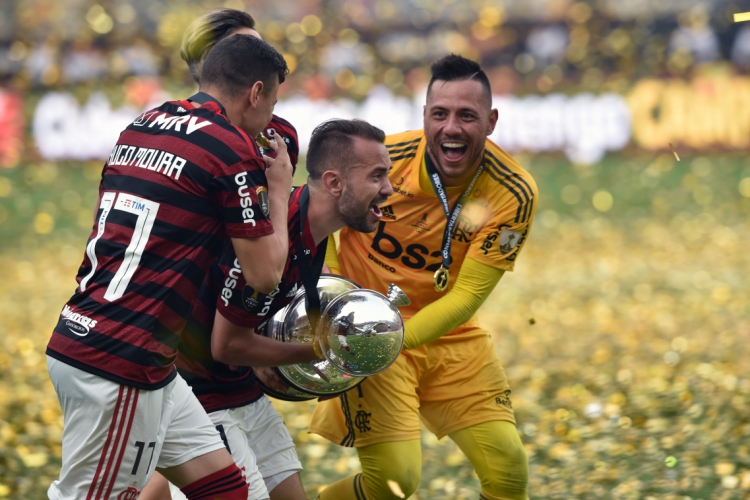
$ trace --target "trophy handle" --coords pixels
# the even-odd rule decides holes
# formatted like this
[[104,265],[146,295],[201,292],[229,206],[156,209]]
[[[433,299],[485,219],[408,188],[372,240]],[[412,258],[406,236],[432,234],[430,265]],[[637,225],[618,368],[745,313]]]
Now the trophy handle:
[[387,294],[387,298],[397,307],[402,307],[410,305],[411,303],[410,299],[407,296],[395,283],[391,283],[388,288]]

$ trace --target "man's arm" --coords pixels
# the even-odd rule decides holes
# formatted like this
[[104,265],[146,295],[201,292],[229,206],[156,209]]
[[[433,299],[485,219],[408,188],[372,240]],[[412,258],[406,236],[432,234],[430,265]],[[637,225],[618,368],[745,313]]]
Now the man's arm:
[[230,365],[261,367],[271,367],[301,363],[306,363],[320,359],[315,353],[313,344],[289,343],[281,342],[256,334],[252,328],[238,326],[230,321],[217,311],[211,338],[211,351],[213,359],[219,362]]
[[266,177],[268,184],[269,212],[274,233],[257,238],[231,238],[234,250],[246,281],[253,289],[265,294],[271,293],[281,280],[287,258],[289,245],[287,224],[288,204],[292,183],[292,168],[284,140],[269,140],[277,154],[275,159],[264,156],[266,164]]
[[472,317],[487,298],[495,287],[505,271],[481,263],[467,257],[462,265],[453,288],[440,299],[430,304],[421,310],[405,323],[405,337],[404,349],[411,349],[435,340],[468,321]]

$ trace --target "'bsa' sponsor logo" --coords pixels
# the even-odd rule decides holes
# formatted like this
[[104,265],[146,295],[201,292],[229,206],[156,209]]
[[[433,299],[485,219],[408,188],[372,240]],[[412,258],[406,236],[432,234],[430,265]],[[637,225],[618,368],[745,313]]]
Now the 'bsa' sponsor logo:
[[[426,271],[433,272],[437,271],[442,262],[440,250],[432,251],[425,246],[419,243],[413,243],[404,247],[398,239],[385,231],[387,224],[380,220],[377,231],[372,242],[371,247],[376,253],[390,260],[400,260],[403,265],[413,269],[425,269]],[[383,267],[395,273],[395,269],[387,264],[380,261],[371,254],[368,254],[368,258]],[[433,263],[428,264],[428,260],[432,261],[435,258]]]

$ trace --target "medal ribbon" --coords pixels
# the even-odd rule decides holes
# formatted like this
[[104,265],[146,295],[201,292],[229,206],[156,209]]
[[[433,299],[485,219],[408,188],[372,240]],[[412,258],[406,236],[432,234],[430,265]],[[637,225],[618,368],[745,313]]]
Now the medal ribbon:
[[203,92],[198,92],[186,100],[197,102],[202,105],[208,102],[212,102],[216,104],[224,115],[226,116],[226,111],[223,105],[216,99],[208,94]]
[[450,265],[451,236],[459,215],[463,207],[463,201],[471,192],[477,180],[483,171],[484,165],[480,165],[469,185],[457,201],[452,210],[450,209],[448,197],[443,185],[441,177],[428,152],[426,150],[425,155],[425,162],[429,178],[433,187],[444,210],[447,220],[443,236],[441,249],[442,265],[447,271]]
[[311,265],[305,254],[305,249],[303,243],[303,233],[307,217],[309,201],[309,191],[306,184],[302,189],[299,201],[300,208],[299,213],[299,238],[297,242],[297,252],[298,256],[297,263],[305,290],[306,300],[305,306],[312,331],[314,336],[317,326],[317,322],[321,312],[320,298],[317,288],[317,282],[320,277],[325,259],[328,237],[324,238],[317,247],[315,258]]

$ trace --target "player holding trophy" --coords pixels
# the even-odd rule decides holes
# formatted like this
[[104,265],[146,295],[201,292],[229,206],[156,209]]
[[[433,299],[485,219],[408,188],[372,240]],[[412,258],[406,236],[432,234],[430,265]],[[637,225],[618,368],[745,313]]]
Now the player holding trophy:
[[526,240],[536,209],[537,188],[531,176],[488,137],[493,132],[499,113],[492,106],[490,83],[477,63],[453,54],[433,63],[424,114],[424,129],[388,136],[386,141],[393,167],[389,175],[395,192],[375,233],[363,234],[343,228],[337,253],[329,248],[327,262],[332,269],[370,289],[381,289],[392,281],[412,299],[411,306],[402,309],[407,333],[403,352],[389,369],[366,380],[336,400],[323,401],[316,409],[309,430],[341,445],[356,447],[364,471],[333,484],[322,492],[319,499],[388,499],[411,495],[418,487],[421,469],[420,420],[440,438],[450,436],[466,454],[481,480],[481,499],[527,499],[528,461],[516,429],[508,382],[488,332],[479,327],[475,314],[506,271],[511,271]]

